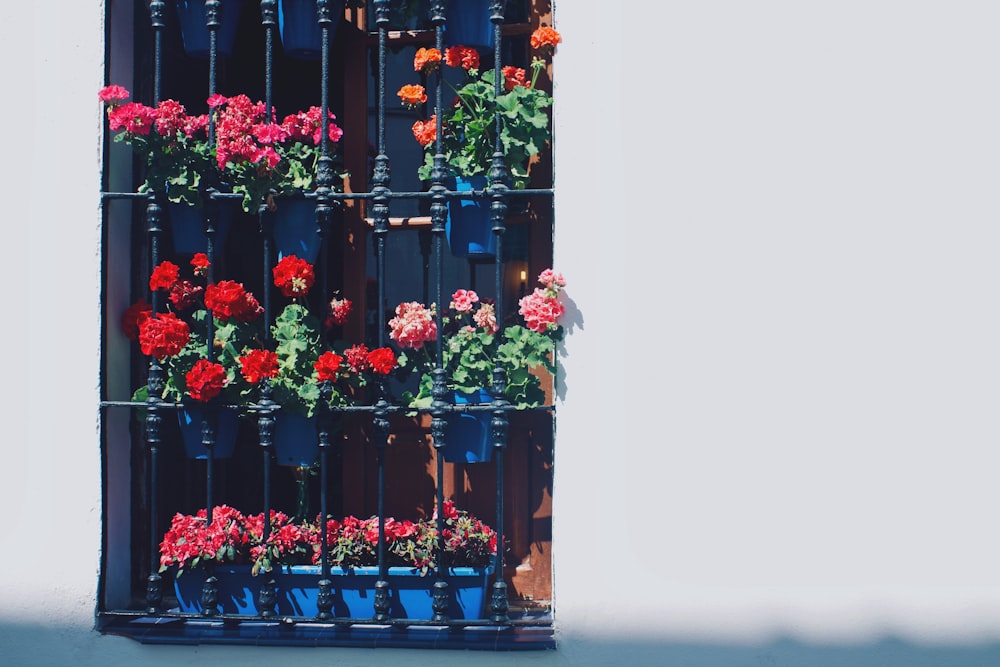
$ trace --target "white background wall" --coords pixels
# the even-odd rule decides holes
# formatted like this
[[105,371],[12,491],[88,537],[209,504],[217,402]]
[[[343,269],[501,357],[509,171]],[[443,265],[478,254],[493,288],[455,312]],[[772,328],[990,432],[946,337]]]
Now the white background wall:
[[263,650],[244,647],[150,647],[92,631],[100,540],[100,476],[97,432],[99,321],[99,88],[103,83],[101,1],[58,4],[29,3],[6,6],[0,43],[5,85],[4,328],[5,382],[0,497],[5,518],[0,547],[0,654],[9,665],[170,665],[197,660],[286,665],[502,663],[736,665],[995,665],[1000,663],[1000,542],[996,531],[1000,377],[997,255],[1000,169],[997,4],[986,0],[808,3],[791,0],[599,3],[561,0],[556,22],[565,39],[556,58],[557,267],[568,277],[574,323],[565,350],[555,481],[556,599],[560,648],[553,652],[510,655],[321,649]]

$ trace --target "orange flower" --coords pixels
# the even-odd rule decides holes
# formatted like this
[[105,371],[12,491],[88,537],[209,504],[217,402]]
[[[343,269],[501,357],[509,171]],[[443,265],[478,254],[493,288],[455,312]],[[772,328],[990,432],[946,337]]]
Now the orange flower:
[[428,120],[424,121],[417,120],[412,127],[413,134],[415,138],[423,148],[435,141],[436,137],[436,115],[432,115]]
[[542,26],[535,30],[530,37],[530,43],[532,48],[547,53],[551,53],[555,48],[557,44],[561,42],[561,36],[554,28],[547,26]]
[[426,103],[428,98],[425,90],[423,86],[416,84],[408,84],[401,87],[397,93],[401,100],[403,105],[409,108],[413,108],[420,104]]
[[422,47],[417,50],[414,60],[414,71],[430,74],[439,68],[442,58],[441,52],[435,48],[424,48]]

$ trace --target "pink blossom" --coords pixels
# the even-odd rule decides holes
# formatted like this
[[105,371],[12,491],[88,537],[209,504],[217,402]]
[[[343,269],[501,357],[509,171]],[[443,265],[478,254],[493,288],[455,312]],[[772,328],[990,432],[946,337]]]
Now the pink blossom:
[[129,133],[144,136],[149,134],[157,115],[155,109],[138,103],[132,102],[109,109],[109,128],[113,131],[124,130]]
[[453,295],[450,307],[456,311],[462,313],[470,311],[473,307],[475,303],[479,302],[479,297],[476,292],[471,290],[459,289]]
[[496,333],[499,327],[497,323],[494,304],[488,303],[483,303],[473,316],[473,319],[477,326],[491,334]]
[[527,328],[538,333],[544,333],[557,327],[558,321],[566,311],[563,305],[555,296],[550,295],[547,291],[537,287],[532,293],[519,300],[519,313],[525,320]]
[[562,274],[554,272],[551,268],[549,268],[542,271],[538,277],[538,282],[545,286],[549,290],[558,291],[566,286],[566,281]]
[[118,85],[109,85],[99,91],[99,99],[110,106],[115,106],[120,102],[130,97],[129,91],[122,86]]
[[398,305],[395,310],[396,316],[389,321],[390,330],[390,338],[404,347],[420,350],[425,342],[432,341],[437,338],[437,328],[434,318],[434,307],[428,308],[417,302],[405,302]]

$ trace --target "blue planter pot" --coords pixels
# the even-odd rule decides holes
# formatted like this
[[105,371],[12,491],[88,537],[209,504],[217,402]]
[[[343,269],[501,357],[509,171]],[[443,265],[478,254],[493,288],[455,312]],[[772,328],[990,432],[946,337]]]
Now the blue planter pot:
[[[182,203],[171,203],[167,206],[172,239],[175,252],[185,254],[193,254],[199,252],[207,252],[207,237],[204,232],[204,210]],[[223,248],[226,241],[235,216],[235,205],[228,201],[223,201],[218,204],[216,220],[214,224],[215,230],[213,242],[213,248],[216,253]]]
[[[450,414],[447,418],[446,444],[443,450],[444,461],[454,463],[475,463],[492,461],[493,448],[491,434],[491,413],[485,412]],[[484,389],[474,393],[453,392],[453,401],[456,405],[463,404],[487,404],[493,402],[489,392]]]
[[[262,581],[261,577],[252,577],[249,565],[219,565],[214,568],[213,572],[217,580],[217,601],[216,612],[222,614],[258,615],[257,599]],[[202,569],[185,570],[182,575],[174,577],[174,591],[177,598],[179,611],[186,613],[202,613],[204,607],[201,601],[202,589],[208,574]]]
[[[281,616],[313,618],[317,615],[318,585],[321,575],[320,566],[282,566],[272,571],[276,584],[276,612]],[[378,573],[378,567],[346,568],[333,567],[331,571],[334,616],[345,618],[369,619],[374,617],[374,594]],[[404,567],[390,567],[388,572],[390,615],[395,618],[427,620],[433,618],[432,597],[433,575],[420,576],[419,571]],[[224,565],[215,567],[218,596],[217,612],[229,614],[259,615],[257,602],[264,575],[252,576],[250,565]],[[491,566],[486,568],[457,567],[448,570],[449,609],[447,614],[454,619],[483,619],[488,581],[493,570]],[[201,592],[206,576],[205,571],[194,569],[174,579],[174,589],[182,613],[202,613]]]
[[310,466],[317,462],[318,455],[318,442],[317,421],[315,417],[308,418],[297,414],[289,413],[278,413],[275,417],[273,437],[273,444],[276,460],[279,465],[290,466]]
[[[177,0],[176,7],[184,49],[189,56],[205,59],[210,57],[210,39],[205,10],[205,0]],[[227,0],[221,3],[220,25],[217,32],[217,56],[227,58],[231,56],[237,32],[240,15],[243,8],[243,0]]]
[[[453,199],[448,202],[448,215],[446,221],[446,234],[452,254],[459,257],[486,258],[496,257],[497,235],[493,233],[490,218],[490,202],[480,199]],[[459,192],[466,192],[482,190],[487,187],[487,179],[484,175],[470,177],[456,177],[452,190]]]
[[321,240],[316,231],[315,203],[307,199],[283,199],[278,201],[274,216],[273,234],[279,260],[288,255],[294,255],[311,263],[315,263],[319,253]]
[[[322,30],[318,23],[317,4],[316,0],[278,0],[278,27],[283,50],[291,58],[310,60],[316,60],[321,57],[322,41]],[[333,20],[329,27],[330,41],[332,42],[344,11],[344,0],[334,0],[330,5]]]
[[490,20],[490,0],[449,0],[446,9],[446,20],[444,32],[444,38],[447,44],[493,49],[495,44],[495,34],[493,24]]
[[202,443],[202,423],[207,418],[215,421],[215,443],[213,447],[213,459],[230,459],[234,453],[238,429],[238,415],[236,411],[229,408],[206,407],[194,404],[189,404],[183,408],[176,410],[186,456],[192,459],[208,459],[208,450]]

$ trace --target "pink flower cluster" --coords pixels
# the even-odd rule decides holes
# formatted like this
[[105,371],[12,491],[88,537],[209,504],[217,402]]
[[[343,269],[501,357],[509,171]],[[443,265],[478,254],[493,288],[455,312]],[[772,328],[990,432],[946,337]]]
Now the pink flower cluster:
[[395,309],[396,316],[389,321],[390,333],[390,338],[404,347],[415,349],[421,349],[425,343],[437,339],[437,326],[435,320],[435,311],[433,305],[429,308],[418,302],[402,302]]
[[[283,159],[278,147],[285,142],[310,142],[315,145],[320,144],[322,126],[320,107],[313,106],[307,111],[289,115],[279,124],[275,122],[273,110],[271,119],[266,118],[266,108],[263,102],[253,102],[244,93],[229,98],[219,95],[213,95],[208,102],[216,115],[217,161],[219,168],[223,170],[228,162],[237,165],[248,162],[273,171]],[[327,122],[328,137],[333,142],[338,142],[343,134],[343,130],[333,122]],[[329,121],[335,120],[335,116],[329,112]]]
[[147,136],[154,129],[159,136],[173,139],[181,135],[190,138],[206,138],[209,120],[207,115],[188,115],[183,105],[171,99],[161,101],[155,108],[136,102],[125,102],[130,96],[129,91],[120,85],[109,85],[99,91],[98,98],[108,106],[109,127],[113,132],[123,131],[130,135]]
[[534,289],[532,293],[527,295],[519,300],[519,314],[524,318],[526,327],[532,331],[539,333],[544,333],[558,328],[560,319],[565,313],[565,307],[559,299],[559,294],[566,284],[564,276],[549,269],[545,269],[538,277],[538,281],[544,287]]

